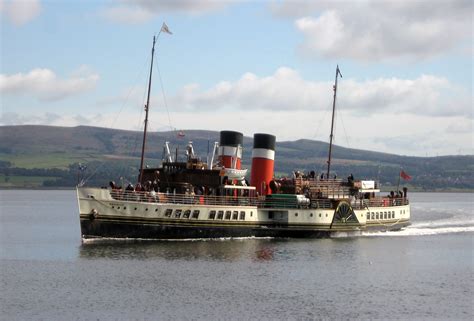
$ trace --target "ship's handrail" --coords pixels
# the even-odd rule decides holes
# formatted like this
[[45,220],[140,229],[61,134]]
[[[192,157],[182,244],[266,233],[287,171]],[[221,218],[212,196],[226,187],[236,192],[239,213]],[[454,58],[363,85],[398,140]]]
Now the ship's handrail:
[[[338,205],[332,198],[315,198],[302,200],[295,198],[266,198],[263,196],[258,197],[242,196],[217,196],[167,193],[161,193],[138,191],[116,190],[110,190],[111,197],[116,200],[136,202],[145,202],[149,203],[203,205],[232,206],[254,206],[262,208],[297,208],[330,209]],[[351,205],[354,209],[369,209],[372,207],[385,207],[406,205],[409,203],[407,198],[399,198],[378,197],[369,199],[359,199],[350,201]]]
[[154,203],[173,204],[218,205],[243,206],[257,206],[260,201],[257,197],[239,196],[216,196],[200,195],[184,194],[162,193],[139,191],[115,190],[111,190],[110,193],[113,199],[125,201]]

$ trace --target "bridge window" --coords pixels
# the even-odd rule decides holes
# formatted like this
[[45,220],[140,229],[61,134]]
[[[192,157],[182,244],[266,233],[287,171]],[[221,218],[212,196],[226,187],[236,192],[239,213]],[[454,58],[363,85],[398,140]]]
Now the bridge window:
[[231,216],[231,211],[226,211],[225,214],[225,218],[226,220],[230,220]]
[[235,220],[239,219],[238,218],[238,211],[233,211],[232,219]]
[[245,220],[245,211],[241,211],[240,214],[240,220]]
[[175,218],[180,218],[182,211],[181,209],[177,209],[175,212]]
[[166,209],[165,214],[164,213],[165,217],[171,217],[172,211],[172,209]]
[[189,218],[190,216],[191,210],[185,210],[183,214],[183,218]]
[[370,220],[370,212],[367,212],[367,218],[365,219]]
[[200,212],[199,210],[194,210],[192,216],[193,219],[198,219]]
[[218,214],[217,219],[223,219],[224,211],[218,211]]

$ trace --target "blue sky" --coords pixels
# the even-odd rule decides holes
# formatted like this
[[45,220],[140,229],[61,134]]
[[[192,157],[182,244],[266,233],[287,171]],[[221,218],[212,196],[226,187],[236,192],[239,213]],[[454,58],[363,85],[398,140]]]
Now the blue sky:
[[431,156],[454,154],[473,154],[472,16],[473,6],[470,1],[233,1],[154,0],[86,1],[0,0],[1,22],[1,61],[0,82],[1,104],[0,125],[41,124],[60,126],[86,125],[137,130],[143,126],[142,114],[152,38],[165,21],[174,35],[161,34],[158,40],[152,94],[150,124],[151,130],[187,129],[238,130],[249,136],[257,132],[272,133],[281,141],[303,138],[327,141],[329,136],[330,111],[335,68],[338,63],[344,78],[339,82],[336,145],[407,155]]

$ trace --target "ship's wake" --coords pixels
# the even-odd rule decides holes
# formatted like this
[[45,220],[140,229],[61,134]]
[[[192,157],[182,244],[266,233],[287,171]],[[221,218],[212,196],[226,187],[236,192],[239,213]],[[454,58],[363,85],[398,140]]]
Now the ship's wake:
[[462,233],[470,233],[474,232],[474,221],[473,217],[462,216],[458,217],[454,217],[447,219],[443,219],[428,221],[424,221],[414,222],[409,226],[398,231],[374,232],[365,231],[360,234],[363,236],[422,236],[443,234]]

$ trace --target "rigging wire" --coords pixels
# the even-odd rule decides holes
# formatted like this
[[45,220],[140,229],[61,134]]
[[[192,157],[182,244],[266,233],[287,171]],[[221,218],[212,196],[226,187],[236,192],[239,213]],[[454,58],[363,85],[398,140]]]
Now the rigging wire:
[[[135,79],[134,84],[129,90],[118,112],[113,120],[107,129],[115,128],[114,127],[120,115],[123,111],[131,96],[133,92],[137,89],[139,80],[142,76],[144,71],[147,64],[146,60],[145,60],[142,67],[137,75]],[[82,180],[81,184],[85,184],[107,163],[101,162],[99,166],[96,167],[92,173]],[[125,142],[125,146],[129,146],[131,141],[131,137]],[[135,134],[135,149],[133,153],[135,152],[137,143],[138,136]],[[123,173],[125,165],[120,172]],[[140,116],[142,116],[142,112]],[[140,125],[136,126],[139,127]],[[122,176],[124,175],[119,175]]]
[[342,125],[345,137],[347,146],[347,148],[351,148],[350,147],[348,136],[344,125],[342,114],[344,113],[339,113],[337,112],[335,113],[340,115],[341,125]]
[[164,103],[166,110],[168,118],[169,126],[172,131],[175,130],[172,125],[171,120],[171,119],[168,107],[167,100],[164,88],[160,70],[159,65],[158,58],[157,60],[156,67],[158,74],[160,82],[161,89]]
[[327,116],[329,113],[329,108],[333,108],[329,105],[328,106],[325,110],[325,114],[324,112],[322,119],[321,117],[320,120],[317,126],[313,136],[316,139],[319,134],[319,132],[321,128],[321,126],[327,117]]

